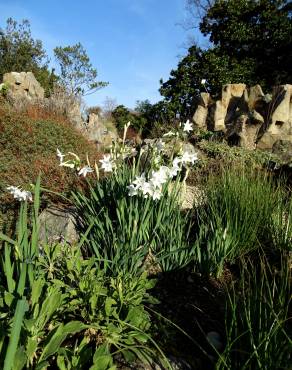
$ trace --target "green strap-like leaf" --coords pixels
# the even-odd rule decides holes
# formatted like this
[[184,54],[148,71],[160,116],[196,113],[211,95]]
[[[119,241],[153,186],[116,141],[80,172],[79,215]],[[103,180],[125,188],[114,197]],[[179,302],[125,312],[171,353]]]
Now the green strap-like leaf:
[[24,315],[28,308],[28,304],[26,300],[22,299],[23,300],[18,300],[12,324],[12,329],[10,335],[9,342],[5,358],[4,365],[4,369],[2,370],[12,370],[14,362],[18,344],[20,336],[21,329]]

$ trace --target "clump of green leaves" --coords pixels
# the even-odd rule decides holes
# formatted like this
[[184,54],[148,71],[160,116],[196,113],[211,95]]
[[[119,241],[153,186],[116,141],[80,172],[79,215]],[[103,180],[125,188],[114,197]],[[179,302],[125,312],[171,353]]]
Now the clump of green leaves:
[[198,223],[197,228],[198,237],[197,242],[197,258],[196,262],[198,267],[201,272],[213,273],[217,276],[221,275],[223,271],[224,265],[227,261],[234,262],[237,258],[246,254],[252,250],[271,243],[268,236],[269,235],[271,220],[277,206],[283,201],[281,188],[273,184],[271,179],[260,173],[253,172],[243,168],[231,169],[224,171],[222,176],[209,182],[209,188],[206,193],[207,203],[197,210]]
[[[278,157],[274,154],[269,152],[258,150],[250,150],[243,148],[235,146],[230,146],[226,143],[209,140],[203,140],[198,143],[198,147],[210,158],[216,158],[223,161],[227,165],[236,162],[240,164],[245,164],[251,166],[262,166],[266,164],[270,161],[278,162]],[[205,165],[208,165],[207,161]]]
[[291,328],[289,333],[289,305],[291,301],[291,271],[288,253],[280,253],[280,263],[277,270],[270,264],[266,257],[261,257],[258,265],[252,260],[242,261],[239,282],[229,288],[227,301],[226,330],[226,347],[220,355],[215,369],[265,369],[269,370],[278,369],[288,369],[291,362],[291,351],[292,347]]
[[180,212],[177,193],[179,188],[178,182],[171,192],[165,187],[161,200],[154,200],[150,197],[146,198],[140,195],[130,197],[128,187],[139,170],[139,166],[130,168],[126,163],[120,165],[113,175],[102,179],[98,182],[91,184],[89,194],[84,194],[79,192],[73,194],[78,214],[80,218],[80,226],[84,233],[87,229],[85,244],[91,254],[95,255],[102,268],[112,275],[123,273],[137,274],[145,269],[145,261],[149,254],[153,254],[155,260],[163,270],[170,270],[183,267],[191,260],[192,252],[192,245],[188,241],[190,230],[190,217]]

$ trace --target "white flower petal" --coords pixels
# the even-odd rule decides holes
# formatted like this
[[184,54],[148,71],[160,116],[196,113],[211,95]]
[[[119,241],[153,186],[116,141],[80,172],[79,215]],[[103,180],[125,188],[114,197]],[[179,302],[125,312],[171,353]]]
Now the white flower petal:
[[184,125],[183,130],[183,131],[188,133],[192,131],[193,131],[192,122],[191,124],[189,120],[188,119]]
[[87,165],[83,167],[79,170],[78,175],[80,176],[87,177],[85,176],[89,173],[92,173],[93,171],[93,169],[89,166]]

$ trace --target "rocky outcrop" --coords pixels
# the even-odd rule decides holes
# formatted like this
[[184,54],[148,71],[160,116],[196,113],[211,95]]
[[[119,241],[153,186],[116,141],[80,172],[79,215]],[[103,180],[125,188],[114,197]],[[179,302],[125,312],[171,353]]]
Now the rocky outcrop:
[[292,142],[292,85],[285,85],[274,88],[273,93],[265,95],[259,85],[249,88],[244,84],[228,84],[223,86],[221,100],[213,101],[208,93],[201,93],[201,99],[193,117],[194,124],[201,129],[223,132],[226,139],[231,145],[238,145],[250,149],[260,148],[261,149],[272,149],[275,142],[279,140],[284,140]]
[[99,149],[102,145],[104,147],[110,146],[114,140],[116,140],[118,136],[116,130],[110,130],[99,117],[98,114],[92,113],[90,113],[88,117],[88,121],[86,125],[86,129],[85,134],[89,140],[94,142],[97,146]]
[[275,143],[280,140],[283,140],[292,142],[292,85],[283,85],[285,86],[280,86],[274,89],[273,94],[273,98],[269,105],[270,110],[269,119],[267,123],[267,127],[264,133],[258,142],[257,147],[263,149],[268,149],[272,148]]
[[193,120],[197,127],[201,128],[203,129],[207,127],[207,120],[208,112],[208,108],[211,103],[211,97],[209,93],[201,93],[201,97],[196,111],[194,115]]
[[5,73],[3,77],[3,83],[9,86],[9,94],[13,97],[21,97],[29,99],[44,99],[44,90],[36,79],[32,72],[11,72],[9,73]]
[[32,72],[10,72],[3,75],[3,82],[0,86],[0,92],[4,95],[3,90],[7,95],[12,106],[20,112],[26,111],[32,104],[43,110],[59,114],[66,117],[73,127],[80,131],[85,137],[96,144],[98,150],[110,146],[114,140],[118,137],[116,127],[110,122],[106,122],[100,119],[98,115],[93,113],[89,114],[87,121],[84,118],[81,112],[81,99],[70,93],[63,87],[58,85],[54,87],[53,92],[47,99],[44,95],[44,90],[34,76]]

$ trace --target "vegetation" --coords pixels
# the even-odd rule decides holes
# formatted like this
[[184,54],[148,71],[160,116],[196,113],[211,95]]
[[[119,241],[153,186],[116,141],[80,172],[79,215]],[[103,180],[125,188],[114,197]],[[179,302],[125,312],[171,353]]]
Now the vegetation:
[[89,155],[92,160],[98,157],[94,146],[87,141],[76,129],[75,131],[67,120],[64,117],[55,115],[51,112],[43,111],[36,107],[30,107],[27,113],[20,113],[14,112],[3,100],[0,105],[0,129],[1,133],[0,142],[0,167],[1,177],[0,181],[1,225],[3,221],[3,217],[2,213],[13,206],[10,201],[5,189],[9,185],[18,185],[28,189],[30,184],[35,182],[40,171],[43,177],[42,186],[51,190],[63,193],[65,196],[70,194],[72,186],[83,186],[79,181],[77,177],[64,168],[56,166],[56,149],[71,151],[79,151]]
[[80,96],[95,92],[99,89],[106,86],[108,83],[96,81],[97,75],[97,70],[93,68],[85,49],[80,43],[75,44],[75,45],[63,47],[56,47],[54,50],[55,57],[60,66],[60,81],[70,94]]
[[61,47],[56,47],[54,50],[55,57],[59,65],[60,71],[60,75],[55,74],[55,69],[49,70],[49,61],[46,52],[43,48],[42,41],[33,39],[31,34],[30,23],[28,20],[23,20],[20,24],[11,18],[6,21],[6,28],[0,28],[0,79],[2,80],[4,74],[11,71],[20,72],[33,72],[36,78],[44,88],[47,96],[51,94],[55,85],[62,84],[70,94],[80,96],[94,92],[108,84],[97,80],[97,71],[92,65],[85,49],[80,43],[71,46]]
[[[292,60],[291,49],[292,38],[291,5],[289,1],[283,0],[275,1],[271,0],[251,1],[224,0],[206,1],[189,0],[188,3],[193,14],[197,13],[198,7],[202,10],[199,28],[203,35],[209,38],[210,47],[205,50],[195,44],[191,45],[186,56],[182,58],[176,69],[171,71],[169,81],[161,81],[160,91],[173,110],[188,118],[195,110],[199,93],[207,88],[208,92],[216,96],[220,94],[222,86],[227,83],[245,83],[249,86],[259,84],[265,89],[270,89],[273,85],[292,83],[292,78],[290,65]],[[206,79],[206,84],[201,84],[202,79]]]
[[[97,74],[81,44],[56,48],[55,53],[61,67],[60,77],[50,73],[41,42],[32,39],[28,21],[19,25],[11,19],[0,33],[0,74],[11,68],[34,71],[51,95],[44,104],[32,103],[17,108],[6,102],[7,86],[2,86],[0,106],[0,368],[7,370],[34,369],[84,370],[152,369],[247,369],[287,370],[291,368],[292,351],[291,298],[292,209],[291,186],[283,176],[274,176],[271,165],[279,159],[270,153],[227,146],[216,132],[194,131],[190,121],[179,122],[191,115],[202,88],[217,94],[222,83],[234,81],[267,84],[290,81],[291,7],[288,1],[189,0],[189,6],[203,9],[200,27],[202,34],[210,37],[211,47],[206,51],[193,44],[169,79],[160,86],[165,99],[153,105],[148,100],[138,101],[134,112],[108,98],[104,120],[114,120],[121,135],[106,153],[96,153],[96,148],[72,127],[65,114],[69,94],[73,105],[83,95],[106,85],[96,80]],[[66,239],[56,242],[40,240],[40,211],[51,201],[63,206],[64,202],[73,209],[79,240],[70,244]],[[157,138],[153,140],[129,140],[130,121],[136,133]],[[88,108],[87,113],[102,114],[99,106]],[[7,213],[12,210],[15,217],[11,223]],[[192,208],[182,207],[185,199]],[[280,58],[274,59],[277,50]]]
[[6,23],[6,28],[0,28],[0,80],[2,80],[4,74],[11,71],[22,72],[32,71],[36,78],[45,89],[48,96],[53,87],[53,84],[57,81],[57,77],[54,72],[54,70],[50,71],[48,67],[48,59],[42,44],[41,40],[36,40],[32,38],[29,20],[24,20],[19,24],[11,18],[9,18]]
[[[83,166],[84,159],[72,154],[70,158],[59,153],[60,163],[70,171],[88,174],[87,186],[89,190],[85,193],[72,187],[72,203],[76,208],[81,236],[80,242],[72,246],[61,244],[40,246],[38,242],[40,191],[40,179],[33,188],[34,205],[30,206],[27,201],[21,204],[15,238],[0,234],[2,251],[0,283],[3,298],[1,302],[0,358],[3,369],[44,368],[75,369],[115,369],[125,363],[139,368],[139,363],[159,364],[166,369],[172,369],[170,357],[178,354],[174,351],[176,338],[181,337],[187,351],[185,355],[188,362],[194,367],[199,357],[204,365],[219,369],[247,368],[288,369],[291,350],[289,315],[291,276],[290,262],[292,223],[292,203],[283,184],[275,182],[262,171],[257,171],[249,166],[240,167],[233,165],[219,176],[208,178],[204,199],[190,212],[180,211],[178,194],[184,186],[187,175],[196,156],[173,151],[170,157],[163,140],[143,147],[135,154],[123,141],[100,161],[99,170],[92,171],[89,165]],[[206,285],[213,278],[224,292],[227,316],[221,318],[222,336],[220,348],[212,342],[197,341],[208,328],[203,318],[197,326],[197,334],[176,315],[177,306],[173,305],[169,319],[158,303],[165,293],[153,288],[170,273],[185,285],[200,275]],[[186,124],[177,132],[177,136],[186,136]],[[112,173],[97,181],[100,171]],[[226,273],[232,277],[222,285]],[[151,190],[151,181],[160,193]],[[192,300],[187,306],[193,307]]]

